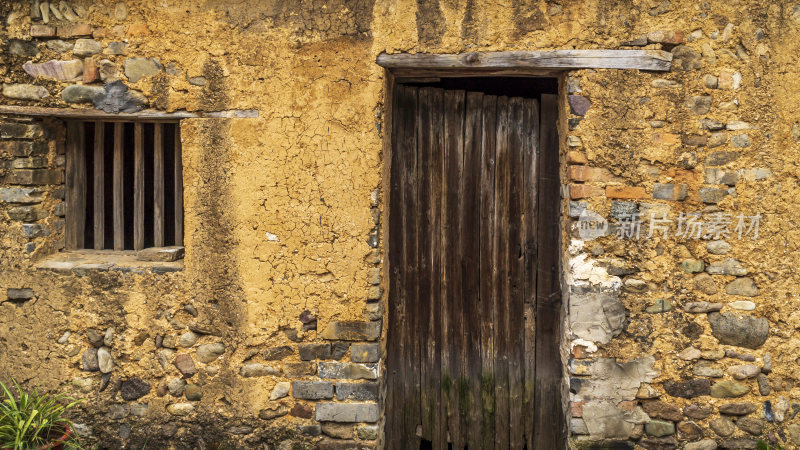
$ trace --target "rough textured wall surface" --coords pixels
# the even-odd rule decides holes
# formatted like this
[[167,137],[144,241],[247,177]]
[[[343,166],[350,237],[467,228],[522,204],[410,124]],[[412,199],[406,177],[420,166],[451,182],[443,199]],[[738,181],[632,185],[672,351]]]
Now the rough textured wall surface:
[[[674,53],[670,73],[586,69],[565,74],[562,103],[567,119],[561,128],[564,193],[565,373],[569,381],[570,445],[581,448],[753,448],[760,437],[791,449],[800,444],[800,393],[796,368],[800,317],[797,313],[797,165],[800,135],[797,107],[800,6],[791,2],[646,0],[545,2],[419,1],[256,2],[222,1],[62,2],[65,6],[7,0],[0,4],[0,71],[3,105],[75,108],[186,110],[218,117],[183,120],[186,256],[183,263],[129,267],[91,259],[53,263],[63,245],[63,122],[12,115],[0,119],[0,259],[0,376],[84,396],[77,428],[87,441],[107,446],[198,448],[318,446],[332,448],[380,446],[378,392],[382,313],[379,224],[386,196],[383,159],[384,71],[373,63],[380,51],[445,53],[573,48],[658,48]],[[735,233],[739,213],[751,217],[761,214],[758,240]],[[603,235],[590,241],[579,232],[587,217],[609,221]],[[699,235],[678,232],[680,214],[700,213],[691,226],[707,225]],[[717,212],[731,215],[730,235],[707,232]],[[648,237],[651,214],[673,220],[668,231]],[[632,237],[633,213],[644,219],[639,240]]]

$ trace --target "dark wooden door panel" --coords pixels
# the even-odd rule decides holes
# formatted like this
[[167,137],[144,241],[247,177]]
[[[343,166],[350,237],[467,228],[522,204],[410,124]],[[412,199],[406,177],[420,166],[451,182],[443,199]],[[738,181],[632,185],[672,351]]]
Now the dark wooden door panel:
[[[547,378],[547,386],[542,388],[539,364],[550,370],[558,363],[556,324],[538,325],[543,318],[555,321],[554,309],[542,304],[542,294],[553,298],[557,288],[558,240],[557,227],[539,225],[543,213],[551,219],[558,217],[558,153],[542,158],[540,150],[557,151],[554,129],[540,137],[540,126],[555,126],[554,102],[540,115],[538,100],[461,91],[396,85],[394,97],[389,224],[389,263],[390,267],[386,447],[402,449],[419,448],[423,440],[436,449],[457,449],[554,448],[555,434],[546,430],[562,420],[552,414],[560,405],[558,378]],[[540,175],[544,167],[554,172],[546,183]]]
[[[535,399],[534,412],[536,410],[534,448],[554,447],[554,443],[561,442],[566,433],[561,404],[561,362],[557,338],[561,332],[561,296],[559,271],[559,228],[552,226],[538,226],[538,244],[536,298],[536,312],[535,371]],[[558,176],[558,138],[556,128],[558,107],[556,95],[542,95],[540,125],[541,135],[539,143],[539,169],[538,216],[543,219],[560,217],[560,207],[559,196],[560,182]]]

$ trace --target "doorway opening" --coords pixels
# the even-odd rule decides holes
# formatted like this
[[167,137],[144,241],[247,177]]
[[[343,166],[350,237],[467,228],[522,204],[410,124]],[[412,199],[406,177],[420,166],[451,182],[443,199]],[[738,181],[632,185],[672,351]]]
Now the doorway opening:
[[388,257],[390,275],[388,301],[386,428],[386,448],[476,449],[481,448],[563,448],[565,436],[561,394],[560,323],[560,201],[557,80],[552,78],[478,77],[423,79],[395,84],[392,97],[392,146],[389,203]]

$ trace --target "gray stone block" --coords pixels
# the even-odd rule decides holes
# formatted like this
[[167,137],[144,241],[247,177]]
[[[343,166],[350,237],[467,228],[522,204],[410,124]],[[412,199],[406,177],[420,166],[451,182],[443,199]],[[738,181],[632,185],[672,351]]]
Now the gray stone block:
[[18,157],[40,156],[46,154],[48,149],[46,143],[42,142],[18,141],[4,141],[0,143],[0,153],[8,153],[13,156]]
[[718,166],[722,166],[727,164],[735,160],[740,156],[740,152],[726,151],[718,151],[710,154],[706,157],[705,162],[705,167]]
[[298,431],[301,435],[308,436],[317,436],[321,435],[321,425],[298,425]]
[[243,377],[260,377],[274,375],[279,375],[280,371],[273,367],[257,363],[246,363],[240,370],[240,375]]
[[9,187],[5,188],[0,188],[0,201],[10,203],[33,203],[42,202],[44,191],[38,188],[16,187]]
[[381,321],[334,321],[329,324],[321,334],[321,338],[332,340],[361,341],[375,341],[379,339],[381,331]]
[[747,315],[737,315],[729,313],[722,313],[714,312],[707,315],[712,330],[712,334],[719,340],[721,344],[732,345],[753,349],[757,348],[764,344],[769,334],[769,324],[766,318],[759,318]]
[[315,418],[318,421],[343,422],[362,422],[373,423],[378,421],[378,405],[375,403],[317,403]]
[[3,179],[4,182],[9,184],[28,185],[37,185],[60,184],[63,182],[63,171],[54,169],[16,169],[8,172]]
[[8,300],[13,301],[24,301],[32,299],[34,296],[34,291],[29,288],[7,288],[7,296]]
[[26,139],[33,139],[43,137],[43,131],[41,126],[37,124],[9,123],[2,123],[0,126],[0,138],[5,139],[13,138]]
[[357,428],[357,434],[359,439],[364,440],[374,440],[378,438],[378,427],[375,425],[365,425]]
[[349,379],[357,380],[360,379],[368,379],[372,380],[377,379],[378,368],[376,364],[341,363],[336,362],[319,362],[319,376],[322,378]]
[[686,199],[688,192],[687,184],[675,184],[667,183],[669,184],[655,183],[654,185],[653,198],[665,200],[675,200],[680,201]]
[[154,247],[142,250],[137,253],[137,260],[142,261],[154,261],[169,262],[178,260],[183,258],[185,252],[183,246],[172,246],[168,247]]
[[351,347],[351,362],[368,363],[377,362],[379,359],[379,347],[377,343],[373,343],[369,344],[353,344]]
[[732,258],[728,258],[724,260],[712,262],[706,269],[709,274],[714,275],[727,275],[742,276],[748,273],[747,269],[738,261]]
[[377,400],[378,396],[378,384],[374,382],[354,383],[342,382],[338,382],[336,385],[336,396],[339,401],[348,400],[354,400],[358,401],[371,400]]
[[300,359],[304,361],[308,361],[318,359],[327,359],[331,358],[331,346],[328,342],[323,344],[302,344],[298,345],[298,348]]
[[281,346],[277,347],[273,347],[269,348],[265,351],[263,356],[265,360],[270,361],[281,360],[285,358],[294,354],[294,349],[289,346]]
[[292,381],[292,390],[294,398],[314,400],[318,399],[329,399],[333,398],[334,392],[334,388],[333,383],[322,381]]
[[758,289],[753,280],[747,277],[742,277],[734,280],[727,284],[725,289],[727,294],[751,297],[758,295]]
[[699,190],[699,194],[700,200],[704,203],[718,203],[724,199],[729,193],[728,189],[723,188],[701,187]]

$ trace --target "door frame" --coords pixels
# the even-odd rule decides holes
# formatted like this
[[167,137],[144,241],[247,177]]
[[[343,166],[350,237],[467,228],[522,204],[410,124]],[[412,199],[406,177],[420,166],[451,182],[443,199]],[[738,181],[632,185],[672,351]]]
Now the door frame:
[[[510,75],[506,69],[497,74],[488,74],[484,72],[466,71],[462,72],[450,70],[432,73],[430,69],[423,69],[418,76],[405,69],[397,77],[391,70],[387,70],[384,85],[385,99],[383,107],[383,155],[384,167],[382,177],[382,186],[388,187],[391,179],[393,146],[392,137],[393,109],[392,101],[395,87],[400,83],[432,81],[442,77],[473,77],[490,78]],[[566,448],[567,440],[568,382],[568,375],[566,371],[566,309],[568,290],[563,289],[564,283],[563,265],[561,264],[563,251],[559,238],[558,253],[558,283],[561,288],[561,297],[554,306],[559,310],[554,312],[558,317],[557,346],[560,354],[561,380],[560,394],[552,405],[547,405],[547,409],[551,411],[556,423],[560,423],[555,432],[557,437],[563,444],[562,448]],[[561,155],[566,149],[565,135],[562,131],[566,122],[566,114],[562,105],[566,104],[566,73],[561,71],[542,70],[534,73],[526,69],[525,73],[513,75],[526,78],[554,78],[558,80],[558,102],[557,136],[559,179],[563,171],[563,159]],[[389,226],[383,226],[380,231],[383,244],[382,252],[383,274],[381,287],[383,292],[389,293],[389,276],[392,272],[388,249],[389,235]],[[390,331],[388,327],[389,300],[388,295],[383,295],[383,309],[384,325],[381,346],[385,353],[387,336]],[[388,371],[385,370],[380,382],[379,404],[382,412],[386,412],[387,400],[387,385]],[[384,188],[382,194],[382,223],[389,224],[390,189]],[[381,414],[380,437],[381,449],[384,445],[386,414]],[[563,214],[559,214],[555,220],[560,237],[563,226]],[[563,198],[559,198],[559,207],[563,209]]]
[[[473,52],[457,54],[410,54],[406,53],[392,54],[382,53],[376,57],[376,63],[384,68],[383,141],[383,164],[382,187],[390,186],[392,151],[393,92],[396,85],[408,81],[422,81],[445,77],[548,77],[558,79],[558,111],[557,130],[559,181],[563,187],[564,181],[567,126],[567,104],[566,79],[568,71],[584,69],[632,69],[661,72],[671,70],[672,53],[660,50],[571,49],[565,50],[491,52]],[[565,269],[562,263],[565,259],[563,242],[559,242],[558,280],[561,287],[558,340],[561,360],[561,376],[560,404],[557,409],[561,440],[566,448],[568,433],[567,429],[568,405],[569,400],[567,362],[568,354],[566,334],[568,330],[566,307],[569,301]],[[381,254],[384,263],[382,282],[382,292],[388,292],[389,275],[391,270],[387,247],[385,244]],[[388,223],[390,195],[389,189],[383,189],[381,194],[382,208],[382,223]],[[559,203],[560,209],[557,221],[559,241],[565,227],[566,213],[563,193]],[[384,325],[381,346],[385,355],[388,329],[388,309],[384,295]],[[381,378],[379,401],[383,412],[386,405],[386,375]],[[379,442],[383,448],[385,415],[381,415]],[[388,243],[388,227],[381,228],[381,237],[384,243]]]

